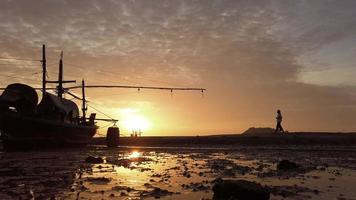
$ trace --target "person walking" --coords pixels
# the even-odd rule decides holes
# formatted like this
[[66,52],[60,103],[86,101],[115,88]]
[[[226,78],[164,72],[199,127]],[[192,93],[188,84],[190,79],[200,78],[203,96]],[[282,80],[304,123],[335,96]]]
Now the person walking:
[[277,116],[276,119],[277,123],[275,132],[277,133],[282,132],[280,133],[284,133],[284,130],[281,124],[282,122],[283,117],[282,116],[281,112],[278,108],[277,112]]

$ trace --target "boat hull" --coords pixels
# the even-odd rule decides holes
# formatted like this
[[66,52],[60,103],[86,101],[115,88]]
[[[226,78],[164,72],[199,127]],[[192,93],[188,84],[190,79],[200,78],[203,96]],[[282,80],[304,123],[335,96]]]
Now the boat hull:
[[0,116],[1,126],[1,136],[4,148],[7,149],[39,148],[48,147],[81,147],[87,145],[96,133],[98,127],[94,125],[85,125],[70,123],[64,123],[59,121],[49,120],[33,117],[22,116],[15,113],[8,113]]

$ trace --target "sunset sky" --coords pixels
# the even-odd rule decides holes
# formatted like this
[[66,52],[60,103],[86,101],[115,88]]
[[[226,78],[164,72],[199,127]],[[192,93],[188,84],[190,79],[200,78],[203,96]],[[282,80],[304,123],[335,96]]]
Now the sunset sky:
[[[239,133],[250,127],[275,127],[275,110],[282,109],[284,128],[289,131],[356,131],[356,1],[352,0],[254,0],[129,0],[125,1],[93,0],[72,1],[56,0],[1,0],[0,5],[0,57],[40,59],[42,43],[47,45],[49,78],[57,79],[59,52],[64,51],[65,79],[85,79],[87,84],[120,84],[129,85],[202,87],[208,89],[203,98],[200,92],[174,92],[172,96],[169,91],[152,91],[128,89],[88,89],[88,96],[92,106],[120,120],[119,125],[125,134],[129,134],[133,123],[139,123],[146,135],[199,135],[229,133]],[[5,87],[12,82],[22,82],[35,86],[41,86],[41,68],[39,62],[0,59],[0,86]]]

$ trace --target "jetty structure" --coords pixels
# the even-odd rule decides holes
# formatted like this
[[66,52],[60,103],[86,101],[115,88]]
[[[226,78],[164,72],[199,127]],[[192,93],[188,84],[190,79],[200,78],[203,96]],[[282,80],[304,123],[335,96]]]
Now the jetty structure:
[[[166,87],[144,86],[118,85],[86,85],[83,78],[80,85],[65,87],[65,84],[76,83],[76,80],[64,80],[63,59],[63,51],[60,56],[58,80],[46,80],[47,68],[46,51],[45,44],[42,47],[42,59],[40,60],[42,67],[42,88],[37,88],[21,83],[14,83],[9,85],[5,88],[0,88],[3,91],[0,97],[0,136],[5,149],[35,148],[50,147],[75,147],[84,146],[88,144],[97,132],[99,127],[96,122],[101,121],[113,122],[114,126],[108,128],[107,135],[107,145],[111,147],[118,146],[120,134],[119,129],[116,125],[117,119],[109,118],[97,118],[95,113],[91,113],[87,118],[87,102],[85,94],[86,89],[91,88],[120,88],[124,89],[133,88],[139,91],[143,89],[152,90],[167,90],[172,92],[177,90],[188,91],[200,91],[203,93],[206,89],[200,88]],[[63,94],[67,94],[81,101],[81,115],[78,106],[74,101],[65,98]],[[81,89],[82,96],[80,97],[71,91],[77,89]],[[36,90],[42,91],[42,98],[40,102]],[[48,84],[56,84],[56,87],[47,87]]]

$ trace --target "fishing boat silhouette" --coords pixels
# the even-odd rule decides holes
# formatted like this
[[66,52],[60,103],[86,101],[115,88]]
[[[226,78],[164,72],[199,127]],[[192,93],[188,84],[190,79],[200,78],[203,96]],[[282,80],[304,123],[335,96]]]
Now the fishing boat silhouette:
[[[96,118],[96,113],[91,113],[87,118],[87,102],[85,92],[85,88],[134,88],[140,91],[141,89],[160,90],[168,90],[172,92],[176,90],[190,91],[199,91],[203,92],[207,89],[201,88],[160,87],[144,86],[116,85],[85,85],[84,78],[80,85],[64,87],[64,84],[73,83],[77,82],[74,80],[63,80],[63,51],[60,56],[58,80],[54,81],[50,80],[46,80],[47,69],[46,62],[46,49],[44,44],[42,47],[42,58],[40,61],[42,65],[42,88],[36,88],[20,83],[11,84],[4,88],[0,88],[0,90],[4,90],[0,97],[0,124],[1,138],[5,149],[39,148],[46,147],[77,147],[87,145],[96,133],[99,128],[96,123],[98,121],[104,121],[113,122],[114,126],[109,127],[107,134],[107,142],[108,146],[113,147],[118,146],[120,133],[118,128],[115,124],[118,120],[111,118]],[[81,100],[82,104],[81,106],[82,116],[77,105],[74,101],[64,98],[63,94],[67,94],[76,99]],[[82,96],[81,98],[70,91],[81,88]],[[42,90],[42,99],[38,104],[38,96],[36,90]],[[57,84],[57,86],[47,88],[47,84]],[[49,92],[49,90],[56,92],[54,94]]]

